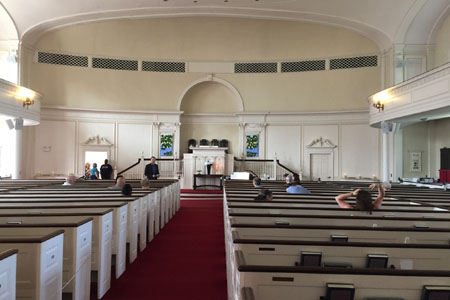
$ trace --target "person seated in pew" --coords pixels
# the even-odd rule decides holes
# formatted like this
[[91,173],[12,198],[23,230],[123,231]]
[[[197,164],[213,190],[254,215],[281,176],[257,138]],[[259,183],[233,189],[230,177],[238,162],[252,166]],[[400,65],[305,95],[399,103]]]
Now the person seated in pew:
[[261,179],[259,177],[255,177],[253,180],[253,186],[256,188],[263,188],[263,186],[261,184]]
[[150,188],[150,180],[146,177],[142,179],[141,182],[141,188],[144,190],[149,190]]
[[[360,210],[361,211],[366,211],[371,214],[374,209],[380,209],[384,198],[384,187],[380,184],[372,184],[368,187],[371,189],[378,188],[378,196],[374,202],[372,198],[371,192],[366,190],[356,189],[352,192],[340,195],[335,198],[340,208]],[[344,201],[348,198],[353,196],[357,197],[356,198],[356,204],[353,206]]]
[[262,189],[254,200],[257,201],[271,201],[273,198],[272,192],[270,190],[266,189]]
[[286,192],[292,194],[311,194],[309,190],[308,190],[302,186],[301,186],[299,181],[295,181],[293,175],[288,175],[286,178],[286,182],[288,185]]
[[72,176],[68,176],[63,184],[63,186],[70,186],[74,184],[75,182],[75,176],[71,175]]
[[108,187],[109,189],[122,190],[122,189],[126,183],[125,179],[122,175],[118,175],[116,178],[116,184],[114,186]]
[[132,188],[130,184],[125,184],[122,189],[121,191],[124,196],[131,196],[132,192]]

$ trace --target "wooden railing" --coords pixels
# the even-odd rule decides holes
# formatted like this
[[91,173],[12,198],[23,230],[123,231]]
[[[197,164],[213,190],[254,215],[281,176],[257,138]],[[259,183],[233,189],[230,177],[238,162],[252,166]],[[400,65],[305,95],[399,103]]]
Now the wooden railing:
[[[155,160],[158,165],[161,178],[175,178],[179,179],[181,177],[183,164],[182,165],[182,160],[178,159],[160,158]],[[123,170],[117,173],[117,175],[121,175],[128,179],[142,179],[144,176],[145,167],[149,162],[151,158],[139,158],[137,162]]]
[[248,172],[263,179],[283,180],[283,174],[295,174],[299,176],[301,180],[301,174],[298,174],[285,166],[278,161],[280,160],[252,159],[242,159],[234,158],[234,171],[243,172]]

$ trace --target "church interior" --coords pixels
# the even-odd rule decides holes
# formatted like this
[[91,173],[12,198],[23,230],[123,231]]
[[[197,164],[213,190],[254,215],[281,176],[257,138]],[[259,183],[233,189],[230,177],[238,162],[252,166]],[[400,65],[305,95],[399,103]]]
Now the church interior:
[[[416,300],[450,299],[450,227],[450,51],[450,0],[145,0],[111,1],[0,0],[0,299],[84,300],[163,299],[270,300],[274,299],[335,300]],[[366,190],[383,201],[381,208],[371,203],[369,212],[359,212],[358,193]],[[288,186],[301,184],[310,194],[290,194]],[[339,195],[350,198],[344,210]],[[124,181],[133,191],[123,192]]]

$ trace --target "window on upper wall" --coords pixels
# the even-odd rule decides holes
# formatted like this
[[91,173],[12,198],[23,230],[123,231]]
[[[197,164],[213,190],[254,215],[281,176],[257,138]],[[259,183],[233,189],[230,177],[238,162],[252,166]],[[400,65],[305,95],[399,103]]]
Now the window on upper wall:
[[173,143],[173,134],[161,134],[160,137],[160,157],[173,157],[174,144]]
[[258,158],[259,156],[259,134],[247,134],[246,137],[246,157],[251,158]]

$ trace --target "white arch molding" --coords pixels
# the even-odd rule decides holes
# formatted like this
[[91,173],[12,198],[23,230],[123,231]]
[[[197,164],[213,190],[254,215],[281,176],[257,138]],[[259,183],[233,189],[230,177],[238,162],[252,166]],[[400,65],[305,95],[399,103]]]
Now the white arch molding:
[[209,75],[205,78],[201,78],[191,83],[181,94],[178,100],[178,102],[177,107],[180,112],[181,110],[181,105],[184,98],[188,91],[195,86],[201,83],[208,82],[214,82],[219,83],[227,87],[232,93],[239,107],[239,112],[244,112],[244,103],[242,97],[237,89],[229,82],[223,79],[219,78],[216,77],[212,75]]

